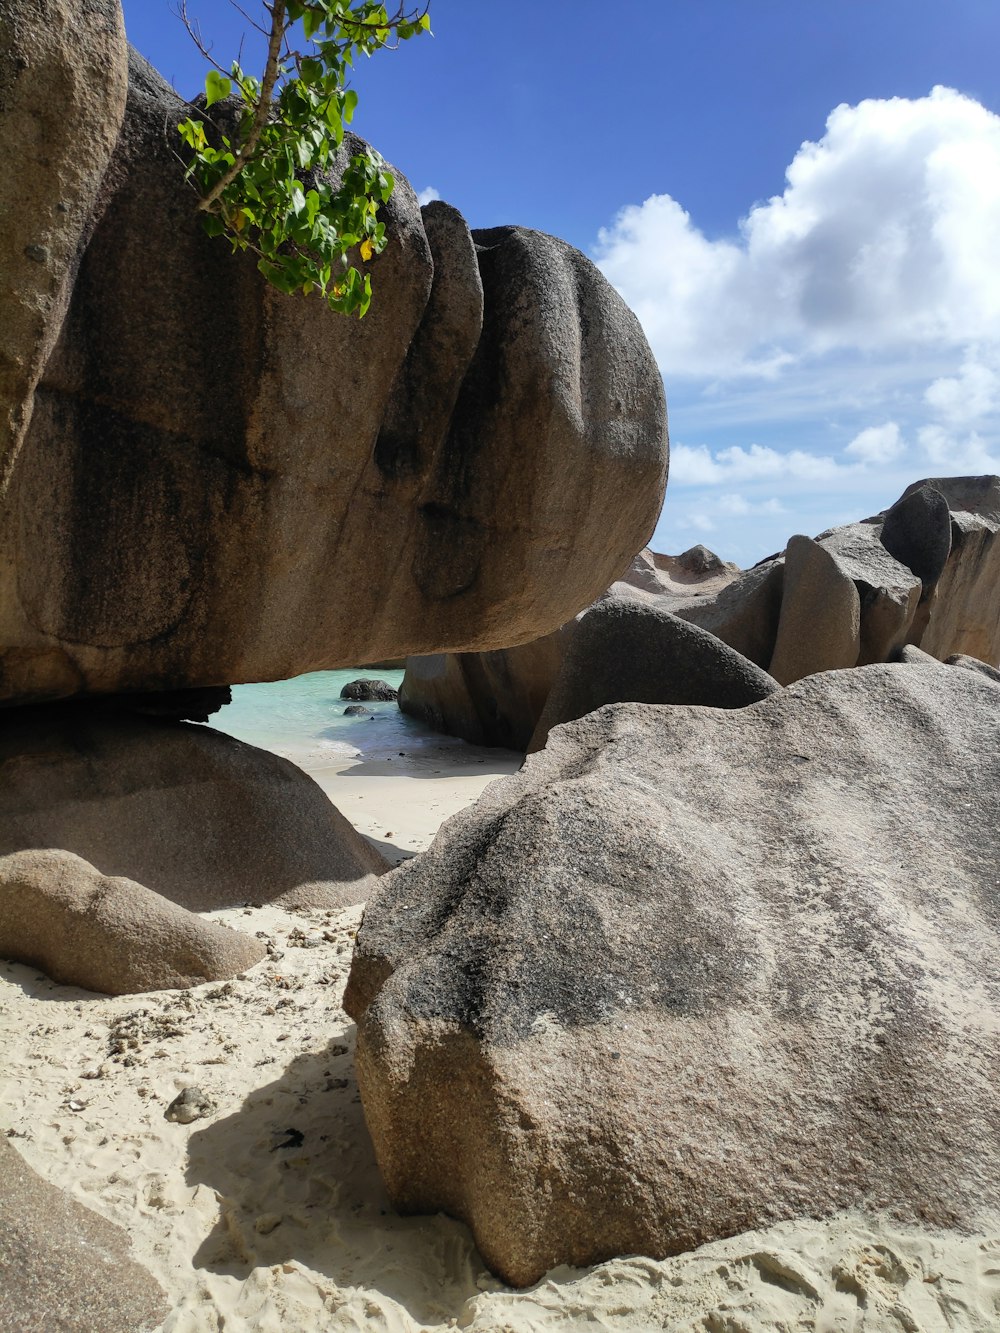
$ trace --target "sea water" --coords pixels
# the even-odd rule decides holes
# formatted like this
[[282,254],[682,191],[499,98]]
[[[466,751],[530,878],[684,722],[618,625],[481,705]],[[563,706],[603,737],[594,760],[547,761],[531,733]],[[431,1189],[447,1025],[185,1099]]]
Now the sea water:
[[404,672],[369,668],[317,672],[278,682],[233,686],[232,702],[209,719],[209,725],[240,740],[284,756],[308,771],[333,766],[344,768],[363,763],[391,760],[401,774],[444,761],[480,767],[486,757],[504,753],[466,745],[464,741],[441,735],[422,722],[403,713],[395,702],[361,702],[369,713],[359,716],[345,716],[345,708],[358,701],[340,698],[342,688],[353,680],[364,678],[384,680],[398,691]]

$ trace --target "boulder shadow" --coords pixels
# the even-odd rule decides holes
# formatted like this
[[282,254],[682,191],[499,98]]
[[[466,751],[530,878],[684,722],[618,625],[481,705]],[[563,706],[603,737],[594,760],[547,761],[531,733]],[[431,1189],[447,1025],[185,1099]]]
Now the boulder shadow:
[[491,1280],[466,1225],[445,1216],[402,1217],[392,1208],[381,1180],[363,1114],[353,1067],[353,1024],[334,1042],[296,1056],[278,1079],[251,1092],[237,1112],[217,1119],[191,1134],[186,1178],[189,1186],[207,1185],[219,1198],[220,1218],[193,1258],[195,1266],[245,1281],[256,1268],[296,1264],[315,1271],[338,1287],[370,1289],[401,1305],[418,1324],[445,1323],[460,1316],[466,1303],[482,1293],[481,1282]]

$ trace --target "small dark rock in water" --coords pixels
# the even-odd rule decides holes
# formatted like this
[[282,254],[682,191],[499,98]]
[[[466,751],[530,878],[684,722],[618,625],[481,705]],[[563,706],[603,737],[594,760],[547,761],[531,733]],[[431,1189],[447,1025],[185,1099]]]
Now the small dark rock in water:
[[170,1103],[165,1112],[165,1118],[170,1121],[186,1124],[206,1116],[216,1109],[216,1104],[201,1088],[190,1086],[183,1089],[179,1095]]
[[374,701],[387,702],[396,700],[398,691],[386,681],[380,679],[360,678],[346,684],[341,691],[340,698],[361,701]]
[[360,704],[350,704],[344,709],[343,716],[358,716],[369,715],[370,710]]

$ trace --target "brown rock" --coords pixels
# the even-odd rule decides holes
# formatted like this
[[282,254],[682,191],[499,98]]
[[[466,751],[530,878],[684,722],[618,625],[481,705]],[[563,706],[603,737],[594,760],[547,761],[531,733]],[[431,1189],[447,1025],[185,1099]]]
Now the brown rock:
[[797,535],[791,538],[786,549],[781,609],[776,641],[769,668],[770,674],[783,684],[788,684],[807,675],[856,665],[860,650],[860,598],[854,582],[839,566],[834,556],[822,546],[806,536]]
[[0,857],[0,957],[34,965],[58,982],[112,995],[186,987],[234,976],[259,962],[267,950],[259,939],[205,920],[130,879],[104,876],[80,857],[65,851],[31,850]]
[[77,854],[105,875],[125,877],[190,910],[206,910],[248,902],[337,907],[363,901],[388,863],[344,819],[313,780],[290,762],[201,726],[152,720],[88,706],[68,705],[7,710],[0,736],[0,855],[27,849],[56,848]]
[[158,1328],[169,1312],[166,1296],[151,1274],[130,1257],[130,1244],[125,1232],[43,1179],[27,1165],[7,1138],[0,1137],[0,1295],[0,1333],[151,1333]]
[[514,648],[479,654],[446,654],[409,658],[399,697],[400,709],[447,734],[459,736],[473,744],[504,747],[521,751],[526,750],[561,664],[566,642],[572,633],[575,621],[549,635]]
[[958,652],[995,665],[1000,664],[1000,485],[998,476],[935,478],[916,487],[930,486],[944,495],[951,512],[952,543],[948,559],[929,599],[921,609],[923,622],[914,638],[919,645],[940,660]]
[[586,1265],[621,1253],[664,1256],[788,1217],[822,1217],[852,1207],[969,1231],[985,1226],[1000,1205],[1000,1120],[998,899],[1000,720],[994,683],[942,665],[873,666],[812,676],[745,710],[615,705],[559,729],[518,774],[491,785],[475,806],[447,822],[430,850],[384,879],[360,929],[345,1005],[358,1022],[357,1071],[367,1121],[390,1197],[402,1212],[446,1211],[467,1221],[489,1266],[507,1282],[528,1285],[556,1264]]
[[125,37],[119,0],[0,0],[0,219],[0,433],[0,495],[7,484],[31,416],[34,389],[61,329],[72,278],[121,124],[125,106],[127,69]]
[[[33,417],[0,516],[0,701],[226,685],[413,653],[496,648],[549,633],[605,589],[654,526],[666,476],[666,423],[661,378],[636,319],[588,259],[555,239],[511,228],[471,236],[454,209],[421,209],[402,175],[385,213],[389,247],[371,266],[376,299],[363,322],[335,316],[321,300],[285,296],[264,285],[252,259],[204,236],[171,141],[174,124],[190,110],[144,61],[132,54],[125,124],[107,177],[108,202],[84,254],[60,340],[36,392]],[[348,135],[344,155],[363,146]]]

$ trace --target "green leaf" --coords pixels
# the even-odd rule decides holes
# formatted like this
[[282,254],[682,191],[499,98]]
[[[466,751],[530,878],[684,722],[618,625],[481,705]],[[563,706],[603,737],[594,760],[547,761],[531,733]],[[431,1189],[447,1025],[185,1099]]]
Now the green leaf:
[[206,107],[210,107],[219,101],[229,96],[232,88],[232,81],[215,70],[211,70],[208,74],[205,81]]

